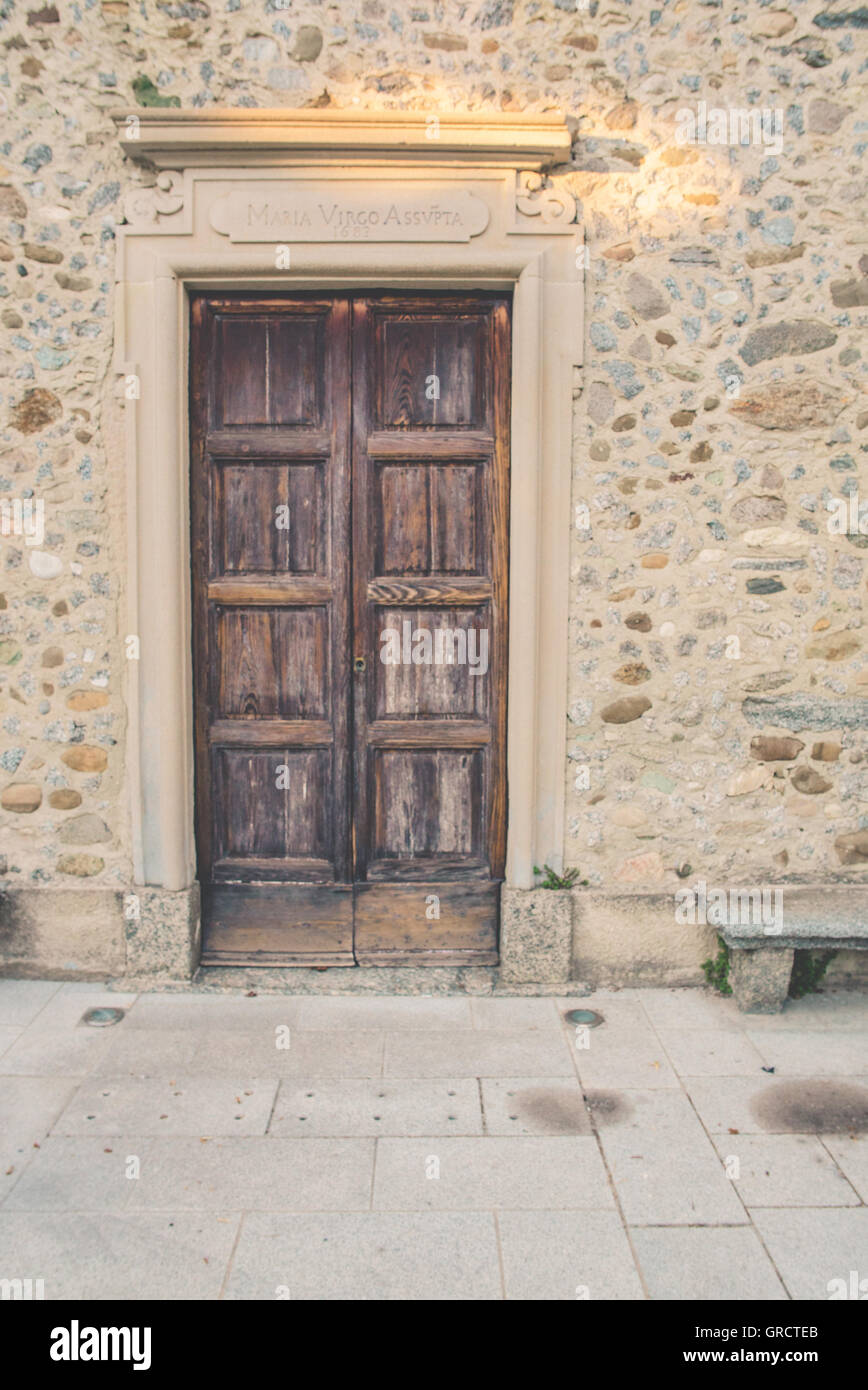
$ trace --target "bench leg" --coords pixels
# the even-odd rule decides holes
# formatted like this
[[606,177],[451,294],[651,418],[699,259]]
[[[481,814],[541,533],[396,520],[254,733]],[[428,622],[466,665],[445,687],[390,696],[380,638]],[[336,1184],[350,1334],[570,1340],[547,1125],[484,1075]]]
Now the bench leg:
[[737,1005],[742,1012],[766,1014],[780,1012],[787,997],[794,958],[794,950],[774,947],[762,947],[754,949],[731,948],[729,978]]

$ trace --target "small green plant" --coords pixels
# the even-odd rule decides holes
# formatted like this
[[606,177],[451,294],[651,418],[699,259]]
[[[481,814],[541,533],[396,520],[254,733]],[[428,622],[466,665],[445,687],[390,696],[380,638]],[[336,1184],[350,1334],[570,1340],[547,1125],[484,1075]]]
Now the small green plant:
[[817,991],[831,961],[836,954],[834,950],[822,951],[796,950],[789,990],[789,997],[797,999]]
[[568,870],[563,874],[559,875],[547,864],[541,869],[535,865],[533,871],[535,875],[545,875],[541,884],[536,885],[544,889],[557,890],[569,889],[575,886],[587,886],[589,881],[579,879],[579,869],[575,868]]
[[719,948],[717,956],[713,959],[708,959],[703,962],[701,967],[705,975],[706,982],[714,988],[719,994],[727,996],[732,994],[732,988],[729,982],[730,953],[725,941],[718,934],[718,942]]

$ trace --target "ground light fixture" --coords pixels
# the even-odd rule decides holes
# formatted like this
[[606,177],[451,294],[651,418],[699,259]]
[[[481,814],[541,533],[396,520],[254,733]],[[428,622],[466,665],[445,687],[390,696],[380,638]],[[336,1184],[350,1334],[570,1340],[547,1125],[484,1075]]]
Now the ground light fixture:
[[595,1028],[604,1022],[604,1017],[596,1011],[585,1009],[575,1009],[567,1011],[564,1015],[564,1019],[567,1024],[583,1026],[590,1028]]
[[97,1007],[86,1010],[80,1022],[93,1027],[109,1027],[121,1021],[125,1015],[125,1010],[114,1007]]

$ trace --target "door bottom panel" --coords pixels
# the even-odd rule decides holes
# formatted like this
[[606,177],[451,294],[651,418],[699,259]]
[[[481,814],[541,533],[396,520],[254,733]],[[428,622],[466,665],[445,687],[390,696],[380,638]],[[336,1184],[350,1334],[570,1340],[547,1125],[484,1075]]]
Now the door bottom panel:
[[258,884],[213,885],[203,889],[203,923],[202,964],[254,964],[320,966],[351,966],[355,963],[353,953],[353,894],[351,885]]
[[203,891],[202,965],[247,965],[301,967],[422,965],[497,965],[500,882],[481,883],[443,883],[327,885],[238,884],[211,886]]
[[500,883],[489,880],[484,882],[447,883],[443,882],[405,884],[363,883],[355,885],[355,951],[358,964],[371,965],[439,964],[446,966],[464,964],[497,964]]

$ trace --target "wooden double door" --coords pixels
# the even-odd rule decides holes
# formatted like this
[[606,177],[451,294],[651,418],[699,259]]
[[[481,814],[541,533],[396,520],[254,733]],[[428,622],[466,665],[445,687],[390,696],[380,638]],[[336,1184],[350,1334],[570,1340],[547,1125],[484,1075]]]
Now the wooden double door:
[[496,963],[499,892],[505,861],[510,302],[503,294],[196,294],[191,305],[191,501],[198,871],[203,894],[203,962],[230,964],[327,965]]

